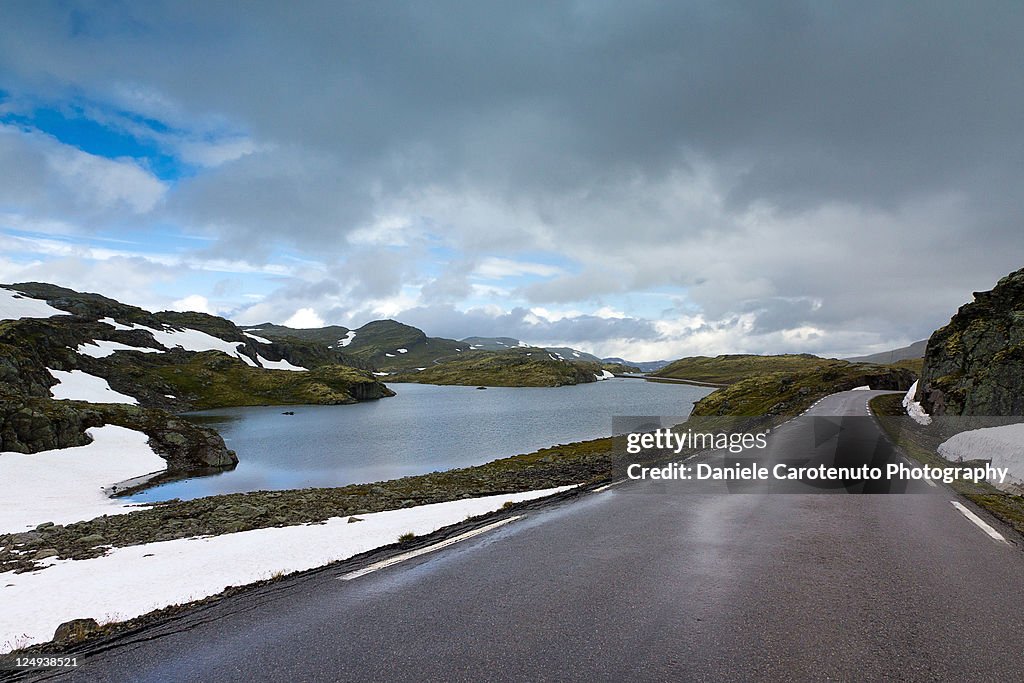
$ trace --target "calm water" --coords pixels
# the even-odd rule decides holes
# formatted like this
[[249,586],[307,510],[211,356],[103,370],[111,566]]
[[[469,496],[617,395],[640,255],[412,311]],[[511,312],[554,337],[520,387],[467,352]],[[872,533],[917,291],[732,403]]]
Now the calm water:
[[[549,446],[611,435],[614,415],[688,415],[693,403],[712,390],[681,384],[661,384],[632,379],[613,379],[595,383],[555,388],[476,388],[411,384],[390,384],[398,395],[377,401],[343,406],[254,407],[212,410],[193,414],[192,418],[218,430],[241,460],[233,471],[163,484],[134,495],[131,500],[152,501],[176,498],[187,499],[216,494],[364,483],[472,465]],[[294,410],[295,415],[283,415],[283,410]]]

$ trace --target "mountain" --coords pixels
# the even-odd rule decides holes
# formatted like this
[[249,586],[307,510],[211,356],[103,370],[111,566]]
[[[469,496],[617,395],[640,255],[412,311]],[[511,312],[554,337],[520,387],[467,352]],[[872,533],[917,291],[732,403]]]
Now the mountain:
[[[552,354],[556,360],[577,360],[601,364],[606,362],[592,354],[568,347],[533,347],[518,339],[507,337],[467,337],[461,341],[470,345],[471,350],[503,351],[516,348],[540,348]],[[627,365],[629,364],[615,360],[610,362]]]
[[512,348],[529,346],[527,344],[517,339],[506,337],[483,337],[475,336],[465,338],[461,341],[470,345],[472,350],[504,351]]
[[370,373],[339,364],[337,354],[318,343],[291,338],[280,343],[244,331],[227,319],[201,313],[151,312],[94,294],[85,294],[43,283],[24,283],[0,289],[8,308],[45,305],[55,312],[43,317],[21,317],[0,322],[0,380],[11,390],[31,396],[79,399],[95,402],[123,403],[176,411],[238,405],[313,403],[346,403],[391,395]]
[[919,359],[924,357],[928,341],[922,340],[908,346],[895,349],[888,351],[844,359],[853,362],[880,363],[894,363],[905,360]]
[[929,414],[994,416],[1024,415],[1024,268],[1003,277],[991,291],[974,292],[974,300],[960,307],[949,323],[932,334],[928,341],[917,397]]
[[670,361],[664,360],[640,362],[634,361],[630,361],[617,357],[606,357],[601,360],[605,363],[617,364],[637,368],[640,372],[651,373],[661,369],[670,363]]
[[756,375],[777,372],[802,372],[816,368],[830,361],[808,354],[763,355],[739,354],[710,357],[699,356],[680,359],[672,362],[652,374],[653,376],[725,385],[734,383]]

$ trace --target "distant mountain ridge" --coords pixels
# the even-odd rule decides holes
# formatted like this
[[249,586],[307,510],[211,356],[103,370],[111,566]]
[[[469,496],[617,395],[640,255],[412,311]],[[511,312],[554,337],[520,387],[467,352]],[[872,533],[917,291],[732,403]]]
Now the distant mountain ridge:
[[928,342],[928,340],[922,340],[913,343],[908,346],[882,352],[861,356],[846,358],[846,360],[853,362],[878,363],[895,363],[899,361],[924,358]]

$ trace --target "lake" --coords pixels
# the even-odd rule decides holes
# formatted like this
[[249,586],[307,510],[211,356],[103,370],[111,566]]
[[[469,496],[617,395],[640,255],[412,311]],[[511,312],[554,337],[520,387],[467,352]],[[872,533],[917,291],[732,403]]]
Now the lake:
[[388,384],[398,395],[381,400],[342,406],[286,406],[231,408],[196,412],[186,417],[217,430],[239,457],[239,466],[228,472],[164,483],[137,493],[128,499],[146,502],[240,492],[334,486],[371,482],[478,464],[559,444],[611,436],[613,416],[651,415],[688,416],[694,402],[713,391],[709,388],[617,378],[594,383],[554,388],[487,388],[417,384]]

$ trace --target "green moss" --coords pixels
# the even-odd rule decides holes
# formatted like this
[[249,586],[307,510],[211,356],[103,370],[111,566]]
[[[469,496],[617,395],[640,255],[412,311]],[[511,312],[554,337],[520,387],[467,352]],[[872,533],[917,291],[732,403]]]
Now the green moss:
[[539,349],[516,349],[502,352],[478,351],[462,353],[458,357],[420,371],[405,373],[390,377],[389,381],[453,385],[505,387],[551,387],[592,382],[602,373],[602,365],[590,362],[553,360],[547,352]]
[[170,388],[170,393],[187,401],[196,408],[263,405],[324,404],[341,404],[394,395],[368,372],[340,365],[324,365],[305,372],[299,372],[254,368],[217,352],[191,354],[184,363],[162,364],[155,358],[148,374],[157,379],[161,386]]
[[876,389],[907,390],[916,377],[907,369],[888,365],[878,365],[832,360],[817,359],[810,367],[796,372],[770,372],[753,376],[714,392],[697,403],[692,414],[700,416],[713,415],[755,416],[768,415],[795,415],[802,412],[820,398],[832,393],[866,385]]
[[658,377],[691,380],[715,384],[728,385],[758,375],[769,373],[784,372],[794,373],[809,370],[834,361],[806,354],[768,355],[721,355],[713,358],[701,356],[679,359],[652,374]]

